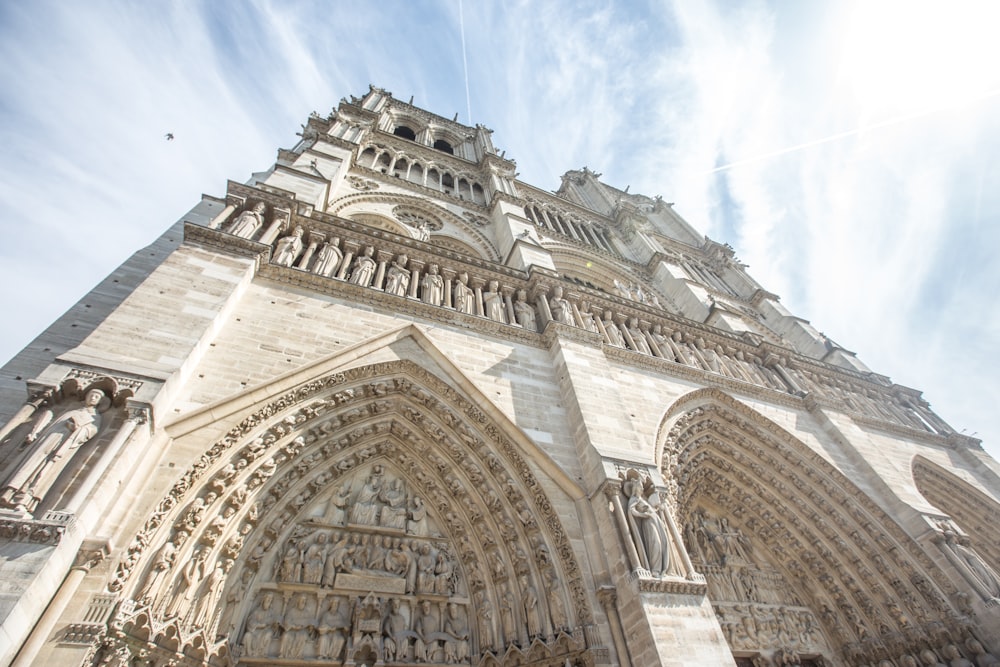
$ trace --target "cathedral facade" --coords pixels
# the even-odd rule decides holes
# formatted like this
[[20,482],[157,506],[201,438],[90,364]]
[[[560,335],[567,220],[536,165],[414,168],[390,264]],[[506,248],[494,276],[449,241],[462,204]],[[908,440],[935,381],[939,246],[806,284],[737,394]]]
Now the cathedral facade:
[[915,390],[895,384],[793,314],[749,275],[730,247],[701,236],[663,200],[616,189],[587,168],[566,173],[554,194],[517,180],[514,163],[494,148],[490,130],[441,118],[374,87],[325,116],[311,115],[296,145],[245,184],[230,181],[223,196],[207,196],[149,247],[138,252],[3,368],[0,398],[0,665],[238,666],[533,665],[557,667],[708,665],[891,667],[991,665],[1000,649],[1000,468],[973,439],[954,432]]

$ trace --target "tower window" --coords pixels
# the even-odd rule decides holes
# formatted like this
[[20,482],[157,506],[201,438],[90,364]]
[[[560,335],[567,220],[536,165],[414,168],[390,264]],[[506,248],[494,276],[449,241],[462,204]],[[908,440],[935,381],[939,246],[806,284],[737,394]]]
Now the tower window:
[[393,132],[394,135],[399,136],[412,141],[416,139],[416,133],[410,128],[401,124],[400,126],[397,126]]
[[446,141],[439,139],[433,143],[433,148],[449,154],[454,154],[454,150],[452,146]]

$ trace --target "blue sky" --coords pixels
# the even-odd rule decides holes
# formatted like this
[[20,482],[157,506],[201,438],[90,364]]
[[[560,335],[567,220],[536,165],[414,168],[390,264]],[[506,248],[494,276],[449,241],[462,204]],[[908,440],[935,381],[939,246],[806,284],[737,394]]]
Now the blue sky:
[[0,333],[0,357],[9,358],[108,272],[196,204],[202,192],[221,196],[227,179],[242,180],[270,165],[313,109],[325,114],[344,96],[363,93],[371,82],[432,111],[493,128],[495,144],[517,161],[522,180],[553,190],[566,170],[590,166],[612,185],[651,195],[660,194],[701,232],[733,245],[753,276],[798,314],[894,381],[921,389],[938,413],[957,429],[977,434],[994,456],[1000,456],[1000,391],[998,383],[1000,244],[1000,44],[989,31],[1000,22],[1000,6],[990,2],[737,2],[465,1],[462,7],[469,77],[466,97],[459,0],[375,2],[33,2],[0,4],[0,216],[5,242],[0,249],[0,305],[13,315]]

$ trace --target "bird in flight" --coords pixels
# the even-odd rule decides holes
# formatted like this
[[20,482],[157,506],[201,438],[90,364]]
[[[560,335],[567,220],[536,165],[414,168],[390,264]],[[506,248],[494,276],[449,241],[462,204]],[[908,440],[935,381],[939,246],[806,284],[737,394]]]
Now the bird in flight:
[[165,134],[165,137],[167,141],[172,141],[174,138],[174,134],[169,132]]

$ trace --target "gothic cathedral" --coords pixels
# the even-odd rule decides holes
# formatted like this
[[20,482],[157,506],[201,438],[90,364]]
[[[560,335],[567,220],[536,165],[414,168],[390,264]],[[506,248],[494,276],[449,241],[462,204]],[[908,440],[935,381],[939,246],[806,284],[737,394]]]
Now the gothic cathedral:
[[493,147],[490,129],[441,118],[374,87],[327,115],[311,115],[295,146],[247,183],[228,182],[224,196],[207,196],[149,247],[138,252],[3,368],[0,400],[0,665],[155,667],[385,666],[578,667],[726,666],[987,667],[1000,656],[1000,468],[973,439],[954,432],[914,389],[895,384],[789,311],[748,274],[731,247],[700,235],[663,200],[617,189],[588,168],[566,172],[554,194],[518,180],[514,163]]

